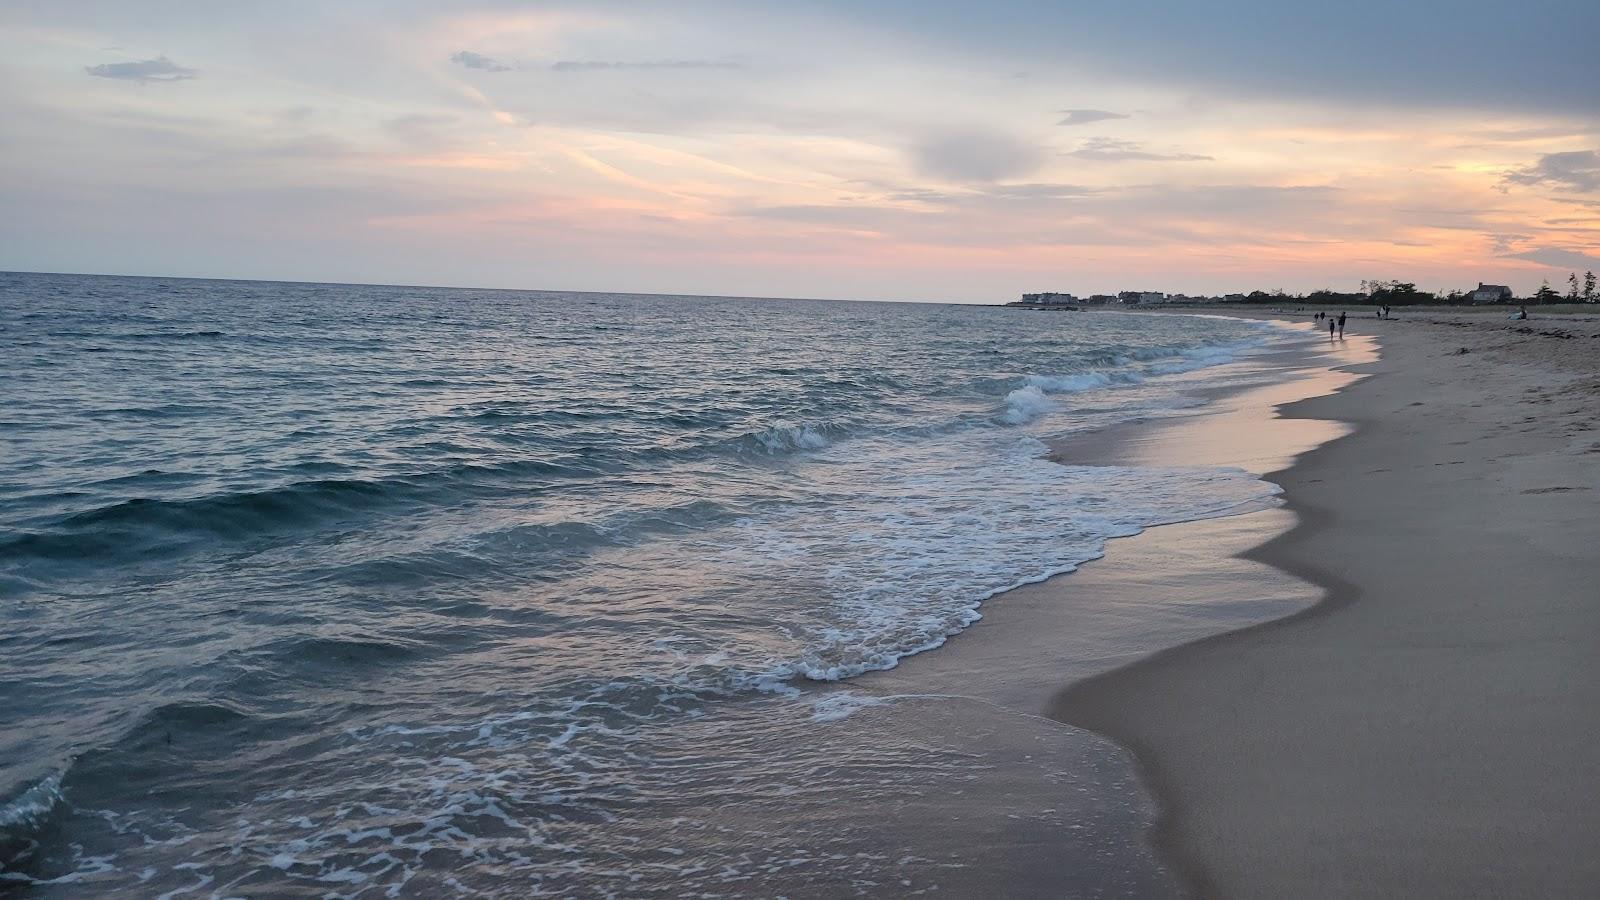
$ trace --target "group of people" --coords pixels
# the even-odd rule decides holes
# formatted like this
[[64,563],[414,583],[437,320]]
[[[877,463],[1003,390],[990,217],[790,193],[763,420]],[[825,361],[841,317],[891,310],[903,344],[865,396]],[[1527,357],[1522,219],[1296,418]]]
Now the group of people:
[[1318,312],[1314,314],[1314,320],[1327,320],[1330,340],[1334,340],[1336,329],[1338,339],[1343,339],[1346,319],[1346,315],[1343,311],[1338,315],[1336,319],[1325,312]]

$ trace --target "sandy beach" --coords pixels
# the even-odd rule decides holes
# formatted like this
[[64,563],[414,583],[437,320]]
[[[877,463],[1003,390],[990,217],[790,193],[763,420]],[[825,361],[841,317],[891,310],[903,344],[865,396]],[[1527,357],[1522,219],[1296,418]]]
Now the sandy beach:
[[1268,476],[1284,487],[1294,526],[1240,556],[1318,586],[1322,602],[1286,618],[1199,640],[1070,687],[1048,704],[1052,717],[1110,736],[1133,751],[1161,809],[1156,845],[1198,895],[1229,897],[1591,897],[1600,894],[1600,814],[1593,791],[1600,765],[1600,667],[1594,652],[1600,624],[1600,520],[1593,514],[1600,483],[1600,433],[1592,429],[1599,400],[1600,320],[1581,317],[1510,322],[1495,314],[1410,311],[1395,321],[1352,320],[1351,335],[1376,334],[1382,357],[1355,369],[1370,376],[1334,393],[1281,408],[1289,419],[1340,421],[1354,429]]

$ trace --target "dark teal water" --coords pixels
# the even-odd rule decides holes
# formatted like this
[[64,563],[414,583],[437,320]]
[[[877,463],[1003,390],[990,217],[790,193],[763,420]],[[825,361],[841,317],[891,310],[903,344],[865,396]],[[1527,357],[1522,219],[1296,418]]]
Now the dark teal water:
[[[1221,514],[1276,490],[1238,471],[1059,466],[1043,459],[1042,437],[1182,409],[1189,390],[1271,336],[1233,320],[940,306],[0,274],[0,616],[0,885],[35,894],[335,894],[755,892],[775,872],[816,888],[938,881],[917,855],[855,855],[873,812],[839,822],[836,796],[890,796],[923,778],[964,778],[971,760],[870,742],[853,729],[880,710],[816,688],[936,647],[975,620],[986,597],[1096,558],[1107,539],[1159,522]],[[808,801],[832,809],[828,829],[797,828]],[[765,825],[729,820],[729,809],[782,807]],[[797,765],[808,770],[803,789],[783,794]]]

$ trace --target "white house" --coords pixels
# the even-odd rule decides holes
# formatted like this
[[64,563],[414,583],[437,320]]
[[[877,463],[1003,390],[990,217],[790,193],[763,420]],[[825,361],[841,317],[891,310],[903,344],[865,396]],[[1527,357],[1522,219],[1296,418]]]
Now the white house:
[[1482,304],[1505,303],[1511,301],[1514,296],[1512,291],[1508,286],[1484,284],[1480,282],[1476,290],[1468,294],[1472,304]]

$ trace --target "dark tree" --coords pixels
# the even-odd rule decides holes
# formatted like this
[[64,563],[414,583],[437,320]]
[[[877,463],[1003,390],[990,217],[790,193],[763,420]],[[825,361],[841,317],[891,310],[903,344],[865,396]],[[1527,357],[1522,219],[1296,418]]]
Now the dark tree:
[[1436,299],[1434,293],[1417,290],[1415,283],[1403,282],[1397,280],[1386,282],[1371,282],[1372,287],[1369,302],[1380,305],[1413,305],[1431,302]]

